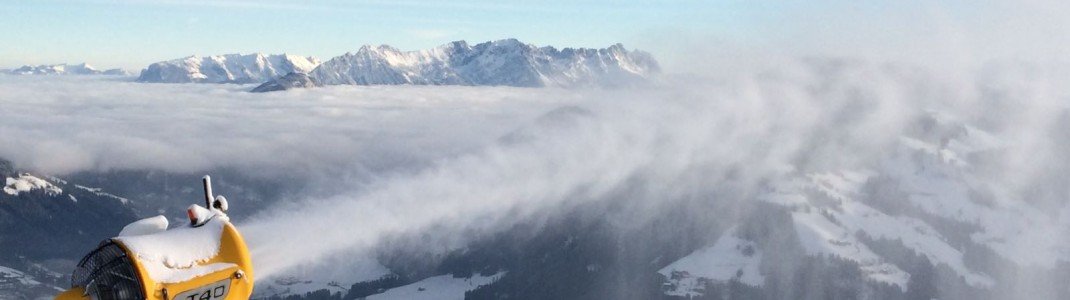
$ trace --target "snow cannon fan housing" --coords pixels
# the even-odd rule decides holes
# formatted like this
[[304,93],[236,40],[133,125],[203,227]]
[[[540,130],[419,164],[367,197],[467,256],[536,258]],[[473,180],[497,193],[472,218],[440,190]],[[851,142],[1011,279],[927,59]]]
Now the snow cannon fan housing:
[[70,289],[56,296],[56,300],[77,299],[107,300],[112,299],[182,300],[196,300],[249,299],[253,290],[253,268],[248,249],[242,237],[225,213],[229,205],[224,197],[212,195],[210,177],[205,176],[203,180],[205,191],[205,207],[194,204],[186,211],[190,222],[169,230],[166,217],[158,216],[137,221],[123,228],[118,237],[108,239],[81,260],[72,274],[72,283]]

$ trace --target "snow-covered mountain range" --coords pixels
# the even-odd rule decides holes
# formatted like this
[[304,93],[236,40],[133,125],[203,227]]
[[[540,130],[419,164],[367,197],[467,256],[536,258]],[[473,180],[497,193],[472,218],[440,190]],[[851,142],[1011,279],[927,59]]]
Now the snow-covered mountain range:
[[259,83],[274,79],[292,72],[305,73],[312,71],[320,62],[317,58],[284,54],[267,55],[259,53],[245,55],[237,54],[231,54],[201,57],[193,56],[154,63],[142,70],[138,82],[171,83]]
[[33,66],[27,65],[16,69],[6,70],[6,73],[14,75],[129,75],[126,71],[117,68],[115,69],[101,70],[97,69],[92,66],[85,63],[79,64],[67,64],[41,65]]
[[[308,77],[317,85],[393,85],[404,84],[427,85],[478,85],[532,87],[623,86],[643,83],[660,70],[657,62],[650,54],[636,50],[628,51],[620,43],[601,49],[540,47],[513,39],[504,39],[472,45],[464,41],[457,41],[427,50],[415,51],[402,51],[386,45],[376,46],[364,46],[354,53],[347,53],[329,60],[312,70]],[[253,91],[269,91],[304,85],[287,83],[283,79],[271,81]],[[305,80],[296,75],[293,79]]]

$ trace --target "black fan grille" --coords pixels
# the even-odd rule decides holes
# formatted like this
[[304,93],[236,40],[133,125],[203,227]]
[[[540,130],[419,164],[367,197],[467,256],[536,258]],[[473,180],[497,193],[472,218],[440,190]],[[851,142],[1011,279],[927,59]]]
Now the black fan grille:
[[99,247],[81,260],[72,275],[72,287],[83,287],[88,295],[95,299],[105,300],[116,299],[143,299],[141,283],[131,262],[125,251],[111,240],[106,240]]

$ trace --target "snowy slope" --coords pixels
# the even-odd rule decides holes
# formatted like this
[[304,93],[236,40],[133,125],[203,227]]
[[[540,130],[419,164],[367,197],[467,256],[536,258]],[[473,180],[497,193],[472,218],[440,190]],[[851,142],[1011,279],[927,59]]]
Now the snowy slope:
[[274,55],[267,55],[259,53],[245,55],[237,54],[231,54],[201,57],[190,56],[185,58],[154,63],[142,70],[138,82],[174,83],[258,83],[270,80],[293,72],[302,73],[308,73],[320,63],[316,58],[284,54]]
[[355,283],[375,280],[392,274],[390,270],[381,264],[376,259],[365,257],[361,258],[347,257],[336,259],[327,259],[304,265],[300,268],[283,274],[266,278],[258,278],[256,290],[252,298],[259,299],[277,297],[299,296],[311,292],[326,290],[331,294],[340,293],[345,295]]
[[309,73],[321,85],[368,85],[391,84],[445,85],[497,85],[531,87],[554,86],[605,86],[628,85],[642,82],[659,71],[658,63],[647,53],[635,50],[629,51],[619,44],[602,49],[539,47],[512,39],[506,39],[472,45],[464,41],[458,41],[430,49],[417,51],[402,51],[389,46],[364,46],[357,51],[333,58]]
[[493,275],[487,276],[476,274],[468,278],[458,278],[451,275],[444,275],[431,277],[411,284],[391,289],[383,293],[367,296],[366,300],[380,300],[407,299],[416,300],[420,299],[439,300],[465,299],[465,292],[473,290],[483,285],[490,284],[505,275],[504,271]]
[[38,281],[34,276],[18,270],[0,265],[0,300],[5,300],[28,299],[36,295],[56,293],[62,290],[60,288],[51,284]]
[[[986,151],[1000,151],[1005,144],[986,132],[939,114],[930,114],[923,119],[939,134],[904,134],[876,168],[860,170],[837,170],[802,173],[787,172],[783,178],[770,184],[767,191],[758,199],[788,209],[798,242],[807,255],[834,257],[856,263],[867,280],[896,286],[906,292],[912,274],[906,271],[909,266],[898,265],[875,249],[872,240],[895,241],[939,267],[951,272],[968,286],[982,290],[994,287],[1000,274],[987,273],[967,261],[967,245],[948,236],[968,236],[967,242],[986,248],[1021,267],[1033,267],[1047,270],[1062,262],[1070,261],[1070,248],[1065,239],[1051,237],[1052,231],[1065,234],[1070,231],[1067,211],[1044,212],[1034,205],[984,184],[984,179],[974,175],[974,160],[984,157]],[[671,286],[666,295],[701,295],[701,280],[725,281],[737,278],[743,283],[754,285],[763,274],[751,274],[752,266],[760,264],[762,249],[755,249],[755,256],[741,256],[737,248],[750,243],[733,236],[730,231],[712,246],[704,248],[671,263],[659,271]],[[961,224],[957,228],[946,224]],[[734,269],[741,273],[727,272]]]
[[761,258],[761,254],[754,243],[735,236],[735,230],[731,229],[719,238],[714,245],[700,249],[657,271],[668,279],[669,287],[665,294],[677,296],[697,296],[702,295],[700,283],[703,279],[721,281],[737,280],[742,283],[754,286],[762,286],[765,278],[760,274],[758,269]]

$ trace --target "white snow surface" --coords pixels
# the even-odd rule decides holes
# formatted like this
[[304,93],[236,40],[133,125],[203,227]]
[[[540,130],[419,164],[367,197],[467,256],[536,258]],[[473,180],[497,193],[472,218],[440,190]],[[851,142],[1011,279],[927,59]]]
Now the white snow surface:
[[25,193],[34,190],[43,190],[50,195],[55,196],[63,193],[63,190],[57,186],[45,180],[27,173],[23,173],[14,178],[8,176],[5,180],[5,184],[3,188],[4,193],[9,195],[16,196],[21,193]]
[[[933,263],[946,265],[963,277],[969,285],[984,287],[991,286],[994,282],[989,276],[971,270],[964,264],[962,252],[948,244],[947,240],[936,230],[921,220],[903,216],[891,216],[860,202],[856,198],[862,185],[866,182],[868,172],[852,172],[809,173],[807,180],[801,180],[779,186],[774,196],[766,196],[761,199],[782,199],[788,197],[808,200],[810,204],[793,204],[792,216],[799,239],[806,251],[812,255],[831,255],[858,263],[866,275],[873,280],[893,284],[905,289],[910,275],[895,265],[887,262],[856,237],[856,233],[861,232],[875,239],[899,240],[907,247],[926,257]],[[834,204],[828,206],[829,201]]]
[[114,195],[109,193],[103,192],[101,188],[93,188],[75,184],[75,188],[81,189],[99,196],[112,198],[118,200],[124,204],[129,204],[130,200],[126,198]]
[[42,284],[35,280],[30,276],[22,272],[8,267],[0,266],[0,278],[5,278],[12,279],[23,285],[37,285]]
[[815,212],[807,213],[797,212],[792,214],[799,239],[807,253],[813,255],[820,255],[825,254],[857,262],[863,272],[869,279],[896,285],[905,291],[910,275],[894,265],[885,262],[864,244],[855,238],[852,232],[831,222],[827,217]]
[[157,282],[168,283],[180,282],[194,277],[233,266],[233,264],[219,263],[204,265],[199,264],[217,255],[220,245],[220,240],[224,226],[229,220],[226,215],[218,214],[209,221],[200,227],[182,226],[154,234],[130,236],[122,236],[115,238],[126,246],[132,254],[137,256],[152,278]]
[[721,281],[727,281],[735,279],[744,284],[761,287],[764,283],[764,278],[759,271],[762,254],[753,242],[736,237],[734,228],[725,232],[713,245],[698,250],[672,263],[657,272],[664,275],[675,288],[665,291],[669,295],[686,297],[701,296],[702,279]]
[[133,236],[151,234],[162,232],[166,230],[169,224],[167,218],[159,214],[158,216],[141,219],[133,222],[125,226],[121,231],[118,236]]
[[490,276],[484,276],[476,274],[468,278],[457,278],[450,275],[435,276],[407,285],[391,289],[383,293],[368,296],[365,300],[391,300],[395,299],[418,300],[451,300],[455,299],[459,300],[464,299],[465,292],[473,290],[483,285],[491,284],[505,275],[505,272],[500,272]]
[[[893,148],[890,156],[874,170],[818,172],[806,174],[800,179],[789,179],[774,185],[771,191],[759,199],[790,207],[800,241],[808,253],[815,255],[832,255],[859,263],[870,279],[896,284],[904,288],[909,275],[870,250],[855,234],[860,232],[873,239],[898,240],[906,247],[927,258],[934,264],[948,266],[972,286],[989,287],[995,283],[992,277],[971,269],[965,264],[962,251],[950,244],[942,234],[926,222],[914,217],[889,215],[864,203],[863,186],[872,178],[898,183],[896,187],[904,198],[892,201],[904,201],[928,214],[960,222],[979,225],[981,230],[971,235],[972,240],[1021,265],[1041,266],[1067,257],[1066,247],[1060,244],[1062,240],[1045,237],[1049,230],[1032,230],[1032,228],[1063,228],[1062,233],[1067,231],[1065,225],[1059,225],[1067,214],[1047,214],[1020,200],[996,192],[987,203],[977,202],[977,191],[984,191],[977,179],[967,175],[971,166],[966,157],[978,152],[999,148],[1004,144],[991,135],[972,127],[943,124],[944,127],[958,128],[959,134],[944,139],[942,145],[907,136],[901,137],[898,148]],[[1020,255],[1022,247],[1029,247],[1031,255]],[[936,122],[952,122],[935,116]]]
[[[899,149],[897,154],[882,165],[889,177],[899,181],[902,192],[906,193],[909,202],[929,214],[980,226],[982,230],[971,235],[973,241],[987,246],[1005,258],[1023,266],[1050,267],[1055,261],[1070,261],[1070,250],[1065,239],[1050,238],[1054,232],[1065,234],[1070,229],[1065,222],[1070,216],[1065,212],[1055,214],[1043,211],[1006,191],[996,190],[991,186],[985,186],[969,175],[969,166],[957,158],[1000,144],[987,135],[975,129],[969,129],[970,133],[964,141],[953,140],[945,147],[913,139],[904,139],[904,145]],[[994,193],[983,203],[978,201],[977,191],[986,191]],[[1030,255],[1020,255],[1025,249]]]

